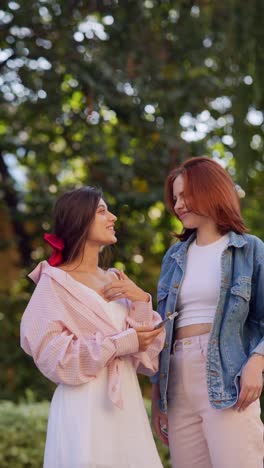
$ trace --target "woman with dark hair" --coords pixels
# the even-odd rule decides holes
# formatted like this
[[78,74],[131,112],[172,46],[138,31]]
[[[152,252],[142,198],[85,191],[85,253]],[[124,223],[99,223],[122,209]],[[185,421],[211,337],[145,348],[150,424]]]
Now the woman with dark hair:
[[178,237],[180,241],[172,245],[164,257],[158,287],[158,311],[163,318],[176,310],[176,320],[166,323],[166,339],[164,348],[161,354],[159,372],[153,377],[152,420],[159,438],[170,447],[173,468],[263,468],[263,427],[260,417],[260,406],[259,399],[262,389],[262,375],[264,363],[264,244],[260,239],[249,234],[241,217],[238,194],[230,176],[218,163],[207,157],[196,157],[188,160],[169,174],[166,183],[166,197],[169,208],[183,224],[183,231]]
[[29,276],[37,285],[22,318],[21,327],[21,345],[25,352],[32,356],[36,365],[45,376],[58,385],[53,396],[50,410],[43,468],[128,468],[162,467],[151,432],[135,372],[140,372],[150,375],[158,370],[158,355],[164,343],[164,329],[153,329],[160,320],[159,315],[152,310],[150,295],[141,289],[122,272],[114,269],[104,270],[97,265],[101,247],[117,243],[114,227],[117,218],[109,211],[100,191],[90,186],[64,193],[57,201],[54,214],[54,234],[45,234],[45,240],[53,246],[54,251],[48,262],[42,261]]

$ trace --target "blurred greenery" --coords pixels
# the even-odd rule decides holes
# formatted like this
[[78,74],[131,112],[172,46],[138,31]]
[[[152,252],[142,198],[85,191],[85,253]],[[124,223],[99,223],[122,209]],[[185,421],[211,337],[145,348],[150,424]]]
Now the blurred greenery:
[[[0,2],[0,210],[1,247],[0,298],[0,398],[20,401],[30,388],[37,400],[50,398],[54,386],[38,373],[32,362],[19,348],[19,321],[34,286],[26,278],[27,272],[50,253],[43,242],[43,232],[51,230],[51,211],[55,198],[67,188],[87,184],[101,186],[111,208],[118,216],[118,245],[112,249],[112,264],[121,268],[154,296],[162,257],[172,240],[169,234],[180,226],[166,211],[163,199],[164,180],[169,170],[190,155],[209,154],[229,170],[235,181],[242,185],[247,194],[242,203],[244,217],[253,233],[264,238],[263,121],[264,30],[263,25],[264,2],[260,0],[245,2],[238,0],[224,0],[217,2],[206,0],[144,0],[107,0],[87,2],[83,0],[17,0]],[[142,380],[142,388],[148,393],[147,382]],[[11,280],[9,271],[12,266],[15,272]]]
[[1,468],[41,468],[42,464],[44,449],[49,406],[48,402],[34,403],[26,403],[18,405],[8,401],[0,402],[0,464]]
[[[34,402],[34,396],[31,392],[27,392],[27,399],[25,402],[18,404],[6,401],[0,401],[0,464],[1,468],[41,468],[43,458],[49,407],[48,401]],[[154,433],[155,440],[162,463],[164,468],[171,468],[169,453],[168,448],[158,440]],[[145,406],[150,420],[151,410],[151,403],[149,399],[145,399]]]
[[[11,402],[4,401],[0,403],[0,464],[1,468],[40,468],[42,464],[44,449],[49,406],[48,402],[28,402],[17,405]],[[164,468],[171,468],[168,450],[161,442],[155,439]],[[150,401],[145,399],[145,405],[150,418]]]

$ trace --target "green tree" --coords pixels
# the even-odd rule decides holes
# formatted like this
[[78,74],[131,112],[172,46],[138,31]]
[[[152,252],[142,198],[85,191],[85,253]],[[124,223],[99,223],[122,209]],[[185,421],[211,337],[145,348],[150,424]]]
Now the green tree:
[[263,196],[263,96],[261,84],[263,73],[263,2],[256,0],[243,4],[238,0],[218,2],[177,0],[111,1],[46,0],[24,1],[16,0],[3,2],[0,12],[0,135],[1,207],[12,224],[14,236],[1,245],[3,249],[16,242],[20,255],[21,281],[11,285],[7,295],[3,295],[1,308],[2,330],[7,338],[1,341],[1,355],[5,356],[1,375],[3,396],[16,398],[29,383],[43,396],[47,390],[43,380],[38,379],[18,349],[19,319],[32,288],[24,278],[27,271],[48,254],[42,242],[42,232],[51,228],[51,210],[54,198],[67,187],[85,184],[102,185],[108,202],[119,217],[118,232],[119,242],[113,253],[113,260],[154,294],[161,257],[171,241],[169,232],[177,227],[174,220],[165,211],[163,200],[163,183],[169,169],[189,155],[210,154],[228,167],[232,175],[248,189],[249,195],[244,203],[246,219],[259,236],[263,235],[261,207]]

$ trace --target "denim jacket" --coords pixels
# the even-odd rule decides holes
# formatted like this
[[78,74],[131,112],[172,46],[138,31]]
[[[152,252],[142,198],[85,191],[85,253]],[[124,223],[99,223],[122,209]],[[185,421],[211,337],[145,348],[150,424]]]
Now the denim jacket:
[[[221,274],[220,293],[215,315],[209,339],[206,364],[209,401],[213,407],[219,409],[233,406],[238,399],[239,387],[239,378],[243,367],[252,353],[264,354],[264,243],[257,237],[248,234],[238,235],[230,230],[228,244],[221,257]],[[185,271],[188,247],[196,235],[192,234],[187,241],[174,244],[164,256],[158,286],[158,313],[164,318],[175,311],[178,294]],[[173,321],[168,321],[166,325],[166,336],[165,345],[160,355],[160,361],[159,372],[150,380],[154,383],[159,383],[160,391],[160,399],[159,404],[161,411],[167,412],[167,392],[169,373],[170,355],[173,343],[173,335],[174,325]]]

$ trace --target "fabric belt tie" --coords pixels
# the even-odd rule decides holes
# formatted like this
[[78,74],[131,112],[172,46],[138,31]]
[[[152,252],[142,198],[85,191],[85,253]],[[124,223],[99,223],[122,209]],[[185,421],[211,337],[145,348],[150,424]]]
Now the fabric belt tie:
[[117,357],[108,365],[108,394],[110,399],[115,405],[121,409],[123,409],[123,403],[121,387],[121,380],[123,364],[123,360],[121,358]]

